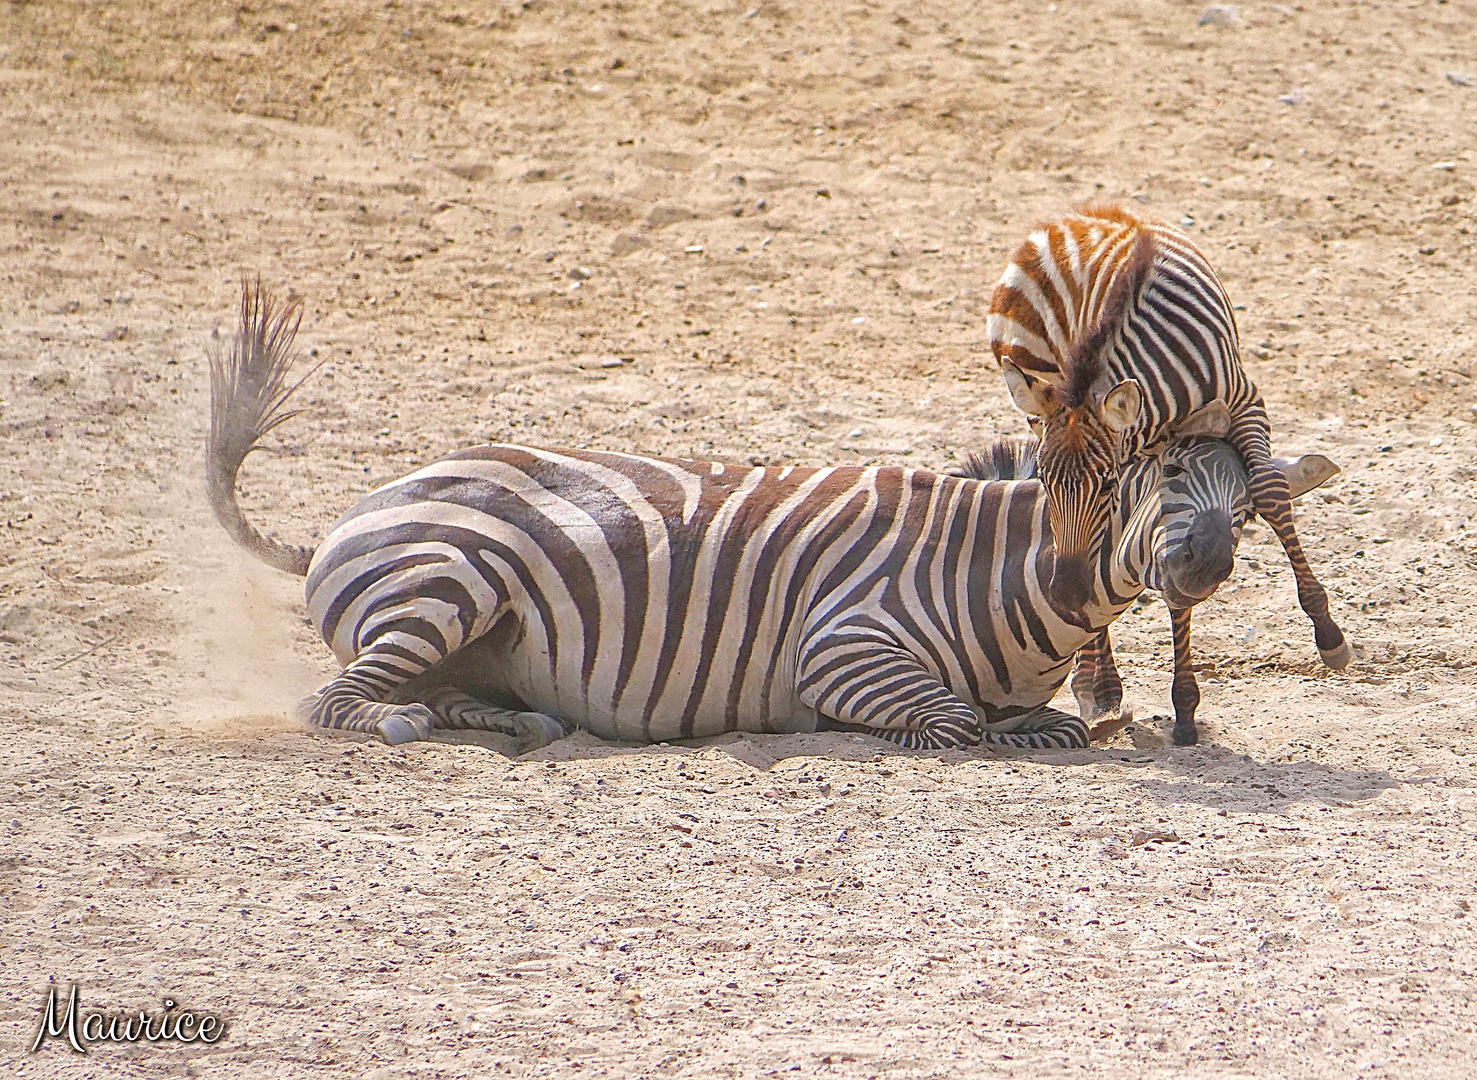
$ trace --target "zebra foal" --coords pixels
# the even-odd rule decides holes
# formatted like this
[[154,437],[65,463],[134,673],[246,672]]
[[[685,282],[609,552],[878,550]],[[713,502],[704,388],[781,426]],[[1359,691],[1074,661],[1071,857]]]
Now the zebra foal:
[[[244,519],[235,500],[235,477],[259,437],[285,420],[296,308],[276,309],[260,289],[245,289],[235,346],[212,362],[212,425],[207,457],[211,503],[230,535],[271,565],[306,577],[307,612],[344,669],[305,704],[318,726],[375,734],[393,745],[456,729],[489,730],[537,747],[579,726],[607,739],[648,742],[743,731],[863,730],[907,746],[940,748],[978,743],[1039,747],[1086,746],[1089,732],[1081,718],[1047,707],[1077,653],[1148,584],[1161,588],[1200,512],[1192,491],[1165,475],[1173,468],[1228,477],[1235,490],[1215,495],[1247,509],[1245,471],[1224,441],[1186,438],[1128,470],[1083,614],[1060,611],[1045,596],[1053,559],[1043,487],[1035,481],[984,482],[901,468],[751,468],[600,452],[492,444],[463,450],[371,492],[341,517],[315,551],[267,539]],[[1229,462],[1229,471],[1205,468],[1210,458]]]
[[1186,416],[1205,408],[1222,408],[1229,414],[1229,438],[1249,468],[1254,509],[1273,528],[1294,569],[1300,605],[1312,621],[1321,658],[1330,668],[1346,667],[1353,654],[1329,612],[1327,594],[1310,569],[1293,524],[1289,481],[1271,457],[1269,424],[1261,396],[1241,365],[1233,309],[1213,268],[1185,234],[1163,223],[1109,207],[1087,209],[1034,230],[1014,253],[992,296],[986,332],[1016,405],[1030,416],[1040,435],[1039,472],[1048,493],[1058,556],[1051,594],[1069,610],[1080,605],[1087,589],[1086,567],[1101,538],[1120,464],[1155,448]]

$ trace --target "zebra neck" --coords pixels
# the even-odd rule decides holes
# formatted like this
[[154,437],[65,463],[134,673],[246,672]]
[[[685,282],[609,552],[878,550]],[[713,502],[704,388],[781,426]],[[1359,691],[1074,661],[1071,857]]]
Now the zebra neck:
[[1108,532],[1098,564],[1092,602],[1084,613],[1094,626],[1101,626],[1115,618],[1148,586],[1147,576],[1152,568],[1154,532],[1161,516],[1157,486],[1157,470],[1147,463],[1130,471],[1121,482],[1119,504],[1110,518]]

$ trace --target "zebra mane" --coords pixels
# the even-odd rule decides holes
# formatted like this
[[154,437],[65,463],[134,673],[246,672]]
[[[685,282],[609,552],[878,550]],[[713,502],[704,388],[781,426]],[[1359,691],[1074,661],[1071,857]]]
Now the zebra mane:
[[1032,479],[1037,476],[1036,453],[1038,442],[1035,438],[1012,437],[996,439],[984,452],[971,454],[961,468],[951,471],[950,475],[980,480],[1017,480]]
[[1065,404],[1074,409],[1088,402],[1093,389],[1107,370],[1106,354],[1130,313],[1138,306],[1143,290],[1159,257],[1160,249],[1154,236],[1141,228],[1134,240],[1131,249],[1115,274],[1113,282],[1100,308],[1097,320],[1088,332],[1072,344],[1062,366],[1065,379]]

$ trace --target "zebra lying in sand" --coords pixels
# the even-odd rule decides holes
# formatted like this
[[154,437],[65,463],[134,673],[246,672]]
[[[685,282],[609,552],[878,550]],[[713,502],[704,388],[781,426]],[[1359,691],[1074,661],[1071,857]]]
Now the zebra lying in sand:
[[[1078,652],[1146,587],[1184,580],[1206,585],[1199,562],[1175,563],[1200,511],[1250,513],[1245,474],[1227,443],[1187,437],[1127,472],[1089,600],[1080,617],[1055,609],[1045,595],[1053,564],[1043,490],[1037,481],[985,482],[894,467],[755,468],[590,451],[494,445],[463,450],[370,493],[340,518],[316,551],[267,539],[242,517],[234,492],[239,467],[260,438],[285,420],[298,316],[295,303],[278,310],[259,287],[245,290],[234,348],[213,358],[208,488],[216,515],[233,538],[272,566],[305,577],[308,614],[345,669],[304,704],[309,719],[318,726],[374,734],[394,745],[460,729],[502,733],[529,750],[581,727],[605,739],[652,742],[729,732],[865,731],[907,746],[939,748],[985,743],[1027,747],[1087,746],[1089,730],[1081,718],[1047,707]],[[1231,482],[1207,507],[1194,502],[1202,488],[1169,476],[1174,471]],[[1234,538],[1244,518],[1225,520]]]

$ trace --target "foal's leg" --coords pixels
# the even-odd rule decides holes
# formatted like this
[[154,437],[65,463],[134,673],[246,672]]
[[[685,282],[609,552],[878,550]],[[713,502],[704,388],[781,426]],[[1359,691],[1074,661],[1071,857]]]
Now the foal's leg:
[[1332,669],[1343,669],[1353,656],[1342,632],[1330,615],[1327,594],[1314,575],[1300,544],[1292,518],[1290,492],[1285,475],[1271,462],[1269,424],[1259,400],[1234,421],[1228,438],[1240,454],[1250,473],[1251,492],[1256,512],[1271,526],[1285,550],[1295,575],[1299,602],[1315,627],[1315,640],[1323,662]]
[[1076,663],[1070,682],[1071,689],[1079,709],[1079,715],[1085,720],[1092,720],[1104,710],[1099,706],[1095,692],[1095,681],[1097,658],[1100,649],[1107,644],[1107,631],[1104,630],[1078,652]]
[[1100,644],[1096,652],[1093,689],[1095,703],[1100,715],[1121,709],[1123,697],[1123,688],[1113,654],[1108,630],[1104,629],[1100,636]]
[[1177,610],[1170,608],[1173,640],[1174,668],[1171,697],[1175,715],[1175,721],[1171,736],[1174,744],[1183,746],[1194,745],[1198,740],[1198,732],[1195,721],[1195,712],[1201,698],[1191,658],[1190,636],[1191,608]]
[[1071,687],[1083,719],[1091,720],[1122,707],[1122,684],[1113,655],[1108,629],[1105,629],[1078,653],[1078,663],[1072,678]]
[[1084,721],[1093,721],[1088,730],[1089,741],[1095,743],[1107,741],[1133,721],[1133,713],[1122,708],[1122,686],[1112,652],[1109,632],[1106,628],[1079,652],[1078,663],[1072,679],[1072,690],[1079,706],[1079,714]]

